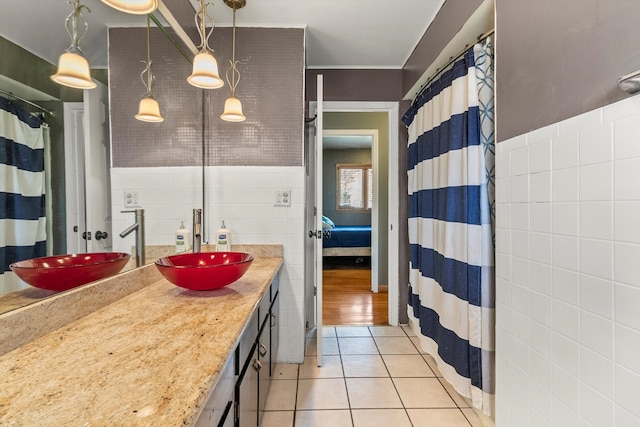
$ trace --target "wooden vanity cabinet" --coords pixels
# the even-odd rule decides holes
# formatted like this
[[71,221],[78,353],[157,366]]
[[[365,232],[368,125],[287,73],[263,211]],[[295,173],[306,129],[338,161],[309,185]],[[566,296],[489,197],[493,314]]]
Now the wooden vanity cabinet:
[[237,351],[238,380],[236,384],[235,402],[237,414],[236,427],[254,427],[259,425],[263,413],[276,360],[279,337],[278,332],[279,300],[279,278],[277,275],[260,302],[258,308],[245,332],[241,338]]
[[276,275],[251,317],[234,350],[226,362],[216,385],[211,393],[203,410],[195,425],[197,427],[258,427],[265,405],[271,379],[274,373],[279,339],[279,276]]
[[216,385],[212,391],[202,411],[195,424],[195,427],[232,427],[234,424],[234,402],[235,370],[236,360],[234,352],[227,360]]

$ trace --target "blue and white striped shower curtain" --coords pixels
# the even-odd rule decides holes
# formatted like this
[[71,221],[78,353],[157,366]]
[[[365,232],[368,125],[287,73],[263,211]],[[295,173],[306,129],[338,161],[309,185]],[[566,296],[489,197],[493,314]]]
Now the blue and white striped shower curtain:
[[442,374],[460,394],[470,399],[475,407],[492,416],[494,408],[494,359],[495,297],[493,219],[493,162],[494,150],[493,127],[493,64],[490,41],[473,47],[436,81],[423,91],[403,118],[409,132],[408,167],[410,266],[408,315],[413,327],[418,333],[423,349],[434,357]]
[[17,261],[46,255],[46,227],[44,153],[45,142],[48,138],[48,129],[40,118],[29,113],[5,98],[0,97],[0,294],[16,290],[24,286],[10,270],[9,265]]

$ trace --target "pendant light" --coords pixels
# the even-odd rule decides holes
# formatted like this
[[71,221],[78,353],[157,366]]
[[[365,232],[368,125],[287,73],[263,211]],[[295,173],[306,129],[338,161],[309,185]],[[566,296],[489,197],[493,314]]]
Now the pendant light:
[[[67,2],[73,6],[73,10],[67,17],[65,21],[65,27],[71,39],[71,44],[59,58],[57,72],[50,78],[55,82],[62,85],[74,88],[87,89],[95,88],[96,84],[92,80],[90,74],[90,68],[87,60],[84,56],[79,47],[79,41],[88,32],[88,24],[81,11],[85,9],[90,12],[88,7],[80,4],[80,0],[71,0]],[[78,27],[81,22],[83,24],[84,30],[81,35]]]
[[[226,4],[233,9],[232,45],[232,58],[230,61],[230,67],[226,73],[226,77],[231,89],[230,97],[225,102],[225,106],[223,114],[220,116],[223,120],[231,122],[241,122],[247,119],[246,118],[242,111],[242,106],[240,101],[234,94],[240,79],[240,74],[237,68],[238,61],[235,60],[236,24],[236,10],[245,6],[246,4],[246,0],[224,0],[225,4]],[[228,77],[231,73],[231,79]]]
[[[140,61],[146,65],[140,76],[141,76],[141,79],[147,90],[147,95],[139,102],[139,110],[135,117],[137,120],[148,122],[161,122],[165,120],[161,115],[158,101],[152,96],[152,85],[154,78],[151,68],[152,62],[150,56],[150,17],[147,15],[147,61]],[[147,75],[147,80],[145,83],[144,75],[146,71]]]
[[[193,86],[205,89],[215,89],[224,86],[224,81],[219,77],[217,62],[208,45],[208,40],[213,30],[213,18],[207,13],[206,9],[211,3],[205,3],[204,0],[199,0],[200,8],[195,17],[195,20],[201,40],[199,53],[194,57],[192,73],[186,80]],[[211,30],[207,34],[206,29],[207,20],[211,22]]]
[[153,12],[157,9],[158,5],[158,0],[101,0],[102,2],[115,9],[125,13],[140,15],[148,14]]

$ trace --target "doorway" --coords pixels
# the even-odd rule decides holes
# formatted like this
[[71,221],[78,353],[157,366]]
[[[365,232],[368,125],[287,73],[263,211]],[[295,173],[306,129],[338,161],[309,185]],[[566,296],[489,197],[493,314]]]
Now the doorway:
[[[388,137],[388,146],[385,151],[387,158],[387,176],[380,180],[385,184],[387,189],[394,189],[389,192],[388,203],[384,210],[386,215],[381,219],[377,219],[378,223],[387,233],[388,237],[384,245],[389,255],[384,262],[387,271],[385,276],[388,287],[388,294],[378,292],[377,297],[386,298],[387,324],[397,326],[399,317],[398,256],[398,196],[397,192],[398,184],[398,167],[396,159],[398,158],[398,103],[392,102],[324,102],[323,108],[325,113],[363,113],[372,112],[383,113],[387,124],[385,132]],[[307,282],[308,286],[306,307],[313,307],[313,303],[316,293],[313,288],[314,284],[312,277],[313,265],[307,257]],[[316,325],[313,316],[307,316],[307,322],[310,329]],[[324,125],[322,129],[336,129],[336,125]],[[308,215],[307,220],[310,225],[309,229],[314,228],[309,219],[313,215]],[[366,128],[366,126],[359,126],[351,125],[352,128]],[[313,208],[313,202],[308,198],[307,203],[311,202]],[[371,295],[371,289],[365,290]],[[308,313],[313,313],[312,309],[308,309]],[[376,265],[380,267],[382,261]],[[315,111],[314,106],[311,111]]]
[[[381,210],[387,207],[388,187],[380,185],[381,177],[387,177],[387,149],[388,143],[386,113],[357,112],[353,113],[324,113],[323,150],[323,186],[322,203],[323,227],[323,291],[322,295],[323,325],[384,325],[388,324],[387,269],[387,250],[386,245],[387,237],[386,228],[380,229]],[[360,125],[377,126],[370,129],[357,129]],[[381,131],[384,138],[378,137]],[[380,156],[381,149],[385,154]]]

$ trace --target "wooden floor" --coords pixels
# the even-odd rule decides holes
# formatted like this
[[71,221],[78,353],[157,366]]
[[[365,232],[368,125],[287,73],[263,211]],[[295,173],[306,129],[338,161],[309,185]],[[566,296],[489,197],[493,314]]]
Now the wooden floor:
[[323,274],[323,325],[375,325],[388,324],[388,294],[386,286],[379,286],[379,293],[372,293],[371,288],[371,270],[363,269],[342,269],[328,270],[324,269]]

